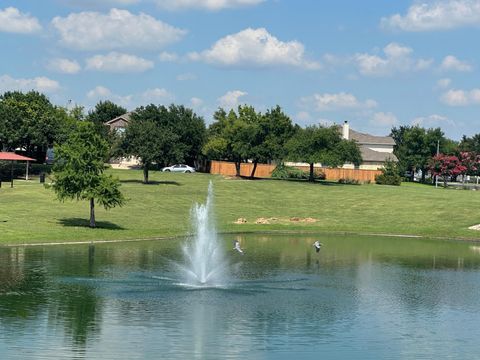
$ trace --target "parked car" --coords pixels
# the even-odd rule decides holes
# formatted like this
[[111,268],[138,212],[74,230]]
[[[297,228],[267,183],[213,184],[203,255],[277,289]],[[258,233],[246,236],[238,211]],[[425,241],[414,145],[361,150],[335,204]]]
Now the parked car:
[[162,168],[161,171],[166,172],[176,172],[189,173],[193,173],[195,172],[195,168],[189,166],[184,164],[176,164],[171,166]]

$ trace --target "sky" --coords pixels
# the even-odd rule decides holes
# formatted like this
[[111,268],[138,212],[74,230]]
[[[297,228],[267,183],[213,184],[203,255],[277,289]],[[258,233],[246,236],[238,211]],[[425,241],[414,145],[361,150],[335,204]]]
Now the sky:
[[29,91],[33,89],[47,94],[54,104],[67,107],[77,105],[90,109],[100,100],[110,100],[130,110],[142,105],[175,103],[190,107],[209,124],[217,107],[230,109],[242,104],[253,105],[259,112],[280,105],[293,121],[303,126],[314,124],[331,125],[348,121],[353,129],[376,135],[388,135],[392,126],[417,125],[427,128],[440,126],[447,136],[455,140],[480,133],[480,50],[480,0],[392,1],[374,0],[49,0],[0,0],[0,93],[13,90]]

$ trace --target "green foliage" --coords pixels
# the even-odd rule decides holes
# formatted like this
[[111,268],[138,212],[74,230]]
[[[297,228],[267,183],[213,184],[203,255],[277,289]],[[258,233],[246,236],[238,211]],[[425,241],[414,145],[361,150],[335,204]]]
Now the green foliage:
[[[271,175],[272,178],[281,179],[309,179],[309,173],[298,168],[284,165],[285,164],[281,164],[276,167],[273,171]],[[325,180],[325,175],[323,171],[318,171],[314,173],[315,179],[321,180]]]
[[105,125],[106,122],[111,120],[128,112],[126,109],[108,100],[106,101],[101,101],[96,104],[94,109],[89,111],[87,117],[86,115],[86,120],[93,123],[97,132],[106,140],[107,140],[111,147],[117,140],[118,134],[112,133],[109,131],[109,127]]
[[398,128],[392,128],[391,135],[395,141],[394,153],[399,161],[399,168],[402,173],[408,171],[412,173],[412,179],[416,170],[421,170],[423,175],[422,182],[424,182],[430,159],[437,153],[437,143],[441,151],[447,150],[452,153],[456,147],[456,143],[446,138],[440,128],[435,128],[425,129],[418,126],[401,126]]
[[355,185],[359,185],[360,181],[356,179],[346,178],[340,178],[338,181],[339,184]]
[[73,121],[63,109],[54,106],[45,95],[32,91],[25,93],[16,91],[14,92],[7,92],[0,96],[0,148],[10,152],[17,148],[21,148],[25,149],[28,156],[36,158],[40,162],[45,161],[45,153],[48,146],[54,143],[59,143],[65,140],[65,134],[69,132]]
[[93,124],[86,122],[78,123],[76,129],[65,143],[55,148],[56,157],[57,159],[53,169],[53,182],[52,187],[61,202],[67,199],[82,200],[91,200],[91,226],[95,227],[95,221],[93,211],[93,199],[107,210],[116,206],[122,206],[125,200],[120,190],[120,181],[104,174],[105,167],[104,162],[105,155],[108,151],[108,145],[104,139],[96,132]]
[[152,165],[164,166],[185,161],[191,165],[197,160],[205,138],[205,129],[204,120],[196,115],[193,111],[182,106],[172,105],[168,107],[152,105],[136,109],[131,115],[131,121],[122,139],[122,147],[125,155],[138,157],[141,161],[144,172],[144,182],[148,184],[148,172]]
[[256,167],[255,165],[262,162],[266,163],[277,160],[282,160],[285,156],[285,143],[295,131],[290,118],[283,113],[282,109],[278,106],[269,110],[264,114],[255,111],[254,107],[248,106],[239,106],[236,113],[233,109],[227,114],[221,107],[214,115],[215,122],[209,127],[209,139],[203,148],[203,152],[209,159],[220,160],[235,161],[238,171],[240,162],[244,162],[250,160],[255,164],[251,175],[253,178]]
[[314,181],[313,166],[314,163],[320,163],[324,166],[336,167],[348,162],[353,163],[358,166],[362,160],[360,151],[356,143],[352,140],[348,141],[343,139],[337,126],[326,127],[320,126],[310,126],[303,129],[298,129],[291,139],[286,144],[288,160],[299,162],[306,162],[310,164],[310,180]]
[[384,166],[382,170],[382,174],[376,176],[375,179],[376,184],[383,185],[389,185],[400,186],[401,184],[402,178],[399,173],[399,168],[396,162],[389,159],[385,161]]

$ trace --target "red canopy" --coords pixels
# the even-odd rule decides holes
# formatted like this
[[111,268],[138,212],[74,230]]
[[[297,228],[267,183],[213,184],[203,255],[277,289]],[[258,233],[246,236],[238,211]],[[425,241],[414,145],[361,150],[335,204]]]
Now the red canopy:
[[35,159],[27,157],[10,152],[0,152],[0,160],[11,161],[36,161]]

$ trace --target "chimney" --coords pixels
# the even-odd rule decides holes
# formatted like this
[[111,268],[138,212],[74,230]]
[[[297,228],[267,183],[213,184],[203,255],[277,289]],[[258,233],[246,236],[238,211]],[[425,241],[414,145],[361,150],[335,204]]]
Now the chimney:
[[349,140],[349,126],[348,121],[345,121],[343,125],[342,133],[342,137],[347,140]]

